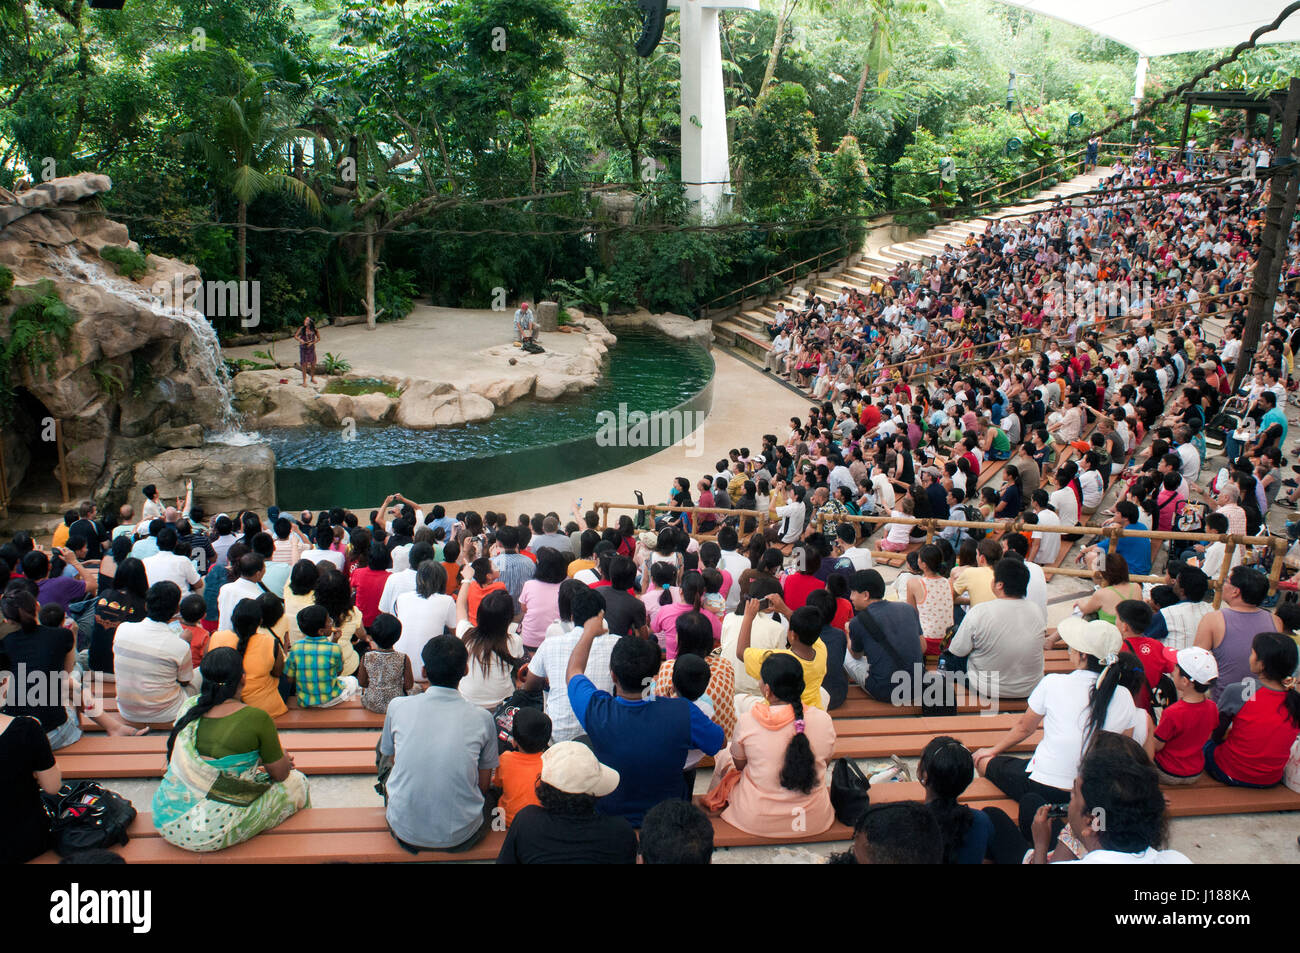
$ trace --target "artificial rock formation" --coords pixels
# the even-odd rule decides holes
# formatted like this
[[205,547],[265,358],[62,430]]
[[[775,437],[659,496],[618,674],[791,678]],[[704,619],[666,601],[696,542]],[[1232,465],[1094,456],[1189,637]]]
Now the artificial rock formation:
[[[49,418],[61,420],[70,489],[75,497],[94,496],[103,506],[136,497],[138,463],[182,451],[193,466],[212,451],[200,446],[203,432],[221,428],[230,412],[215,333],[200,313],[180,307],[172,308],[154,292],[161,287],[178,288],[198,281],[198,269],[179,260],[148,255],[146,274],[132,282],[99,254],[106,244],[138,250],[125,227],[100,212],[97,197],[113,187],[107,175],[84,174],[51,180],[17,194],[0,188],[0,262],[14,274],[14,299],[23,300],[23,290],[46,280],[77,318],[68,341],[49,370],[15,367],[16,411],[4,434],[8,484],[13,490],[25,479],[33,454],[20,452],[18,444],[36,445]],[[221,447],[213,458],[228,468],[240,460],[256,471],[264,463],[253,447]],[[0,337],[8,337],[16,300],[0,307]],[[175,487],[156,477],[150,480],[167,496],[183,491],[183,479]],[[57,482],[56,473],[32,478]],[[243,505],[262,501],[256,497],[246,497]],[[190,475],[213,469],[199,465]]]

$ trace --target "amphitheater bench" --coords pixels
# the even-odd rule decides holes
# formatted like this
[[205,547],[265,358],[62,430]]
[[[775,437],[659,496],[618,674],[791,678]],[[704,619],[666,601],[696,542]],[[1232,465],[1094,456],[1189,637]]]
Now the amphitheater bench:
[[[364,709],[358,700],[353,699],[330,708],[304,709],[298,706],[296,699],[291,698],[288,703],[289,710],[274,720],[278,730],[282,731],[299,729],[324,730],[364,729],[381,729],[384,722],[384,715]],[[117,698],[106,694],[101,700],[105,712],[118,712]],[[83,716],[82,723],[83,731],[102,731],[99,727]],[[171,723],[158,723],[148,726],[155,731],[170,731]]]

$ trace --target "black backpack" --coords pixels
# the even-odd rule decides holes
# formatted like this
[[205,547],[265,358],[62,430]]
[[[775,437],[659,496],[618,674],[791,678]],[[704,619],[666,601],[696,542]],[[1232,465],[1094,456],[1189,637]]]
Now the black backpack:
[[137,813],[130,801],[94,782],[82,780],[63,785],[56,795],[42,794],[55,849],[62,858],[84,851],[125,845],[128,841],[127,829],[136,817]]

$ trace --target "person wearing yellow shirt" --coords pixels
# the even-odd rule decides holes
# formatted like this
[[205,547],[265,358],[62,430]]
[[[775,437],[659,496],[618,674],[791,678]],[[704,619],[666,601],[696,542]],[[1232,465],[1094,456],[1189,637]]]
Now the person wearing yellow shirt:
[[[804,706],[825,710],[829,696],[821,687],[827,671],[827,647],[819,638],[822,627],[822,615],[816,609],[806,606],[792,612],[779,594],[772,594],[762,600],[748,599],[736,647],[736,656],[744,665],[746,674],[755,679],[759,678],[764,660],[771,654],[788,654],[798,660],[803,670],[805,686],[800,700]],[[751,631],[754,620],[761,611],[778,612],[789,620],[788,649],[761,649],[751,647]]]
[[69,538],[71,524],[78,519],[78,512],[75,510],[70,510],[65,513],[63,523],[58,526],[53,535],[52,542],[52,547],[56,548],[66,546]]
[[978,542],[976,566],[962,569],[959,574],[954,574],[951,584],[955,602],[972,606],[993,600],[995,596],[993,589],[993,567],[1001,556],[1002,550],[1001,543],[987,538]]

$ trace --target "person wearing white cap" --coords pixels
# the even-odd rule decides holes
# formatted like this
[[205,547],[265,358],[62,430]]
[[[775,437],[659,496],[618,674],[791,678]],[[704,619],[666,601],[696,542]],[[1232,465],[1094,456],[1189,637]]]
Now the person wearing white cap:
[[597,813],[597,800],[612,793],[619,785],[620,773],[599,762],[591,748],[577,741],[563,741],[543,752],[541,772],[536,787],[539,804],[522,807],[509,828],[497,860],[499,864],[631,864],[636,862],[637,840],[631,824],[622,816]]
[[1205,763],[1203,749],[1219,723],[1219,711],[1206,696],[1218,676],[1218,665],[1212,653],[1205,648],[1189,647],[1173,652],[1176,665],[1171,675],[1179,700],[1164,710],[1155,732],[1155,764],[1162,783],[1174,785],[1192,784],[1201,778]]
[[[1130,692],[1120,684],[1121,669],[1114,664],[1123,645],[1119,630],[1111,623],[1071,616],[1059,623],[1058,634],[1068,647],[1073,672],[1047,674],[1029,695],[1027,711],[997,744],[975,751],[974,760],[978,770],[1015,801],[1034,793],[1049,803],[1068,803],[1082,756],[1099,730],[1131,734],[1136,711]],[[1028,761],[1003,754],[1029,737],[1042,725],[1043,737]]]

